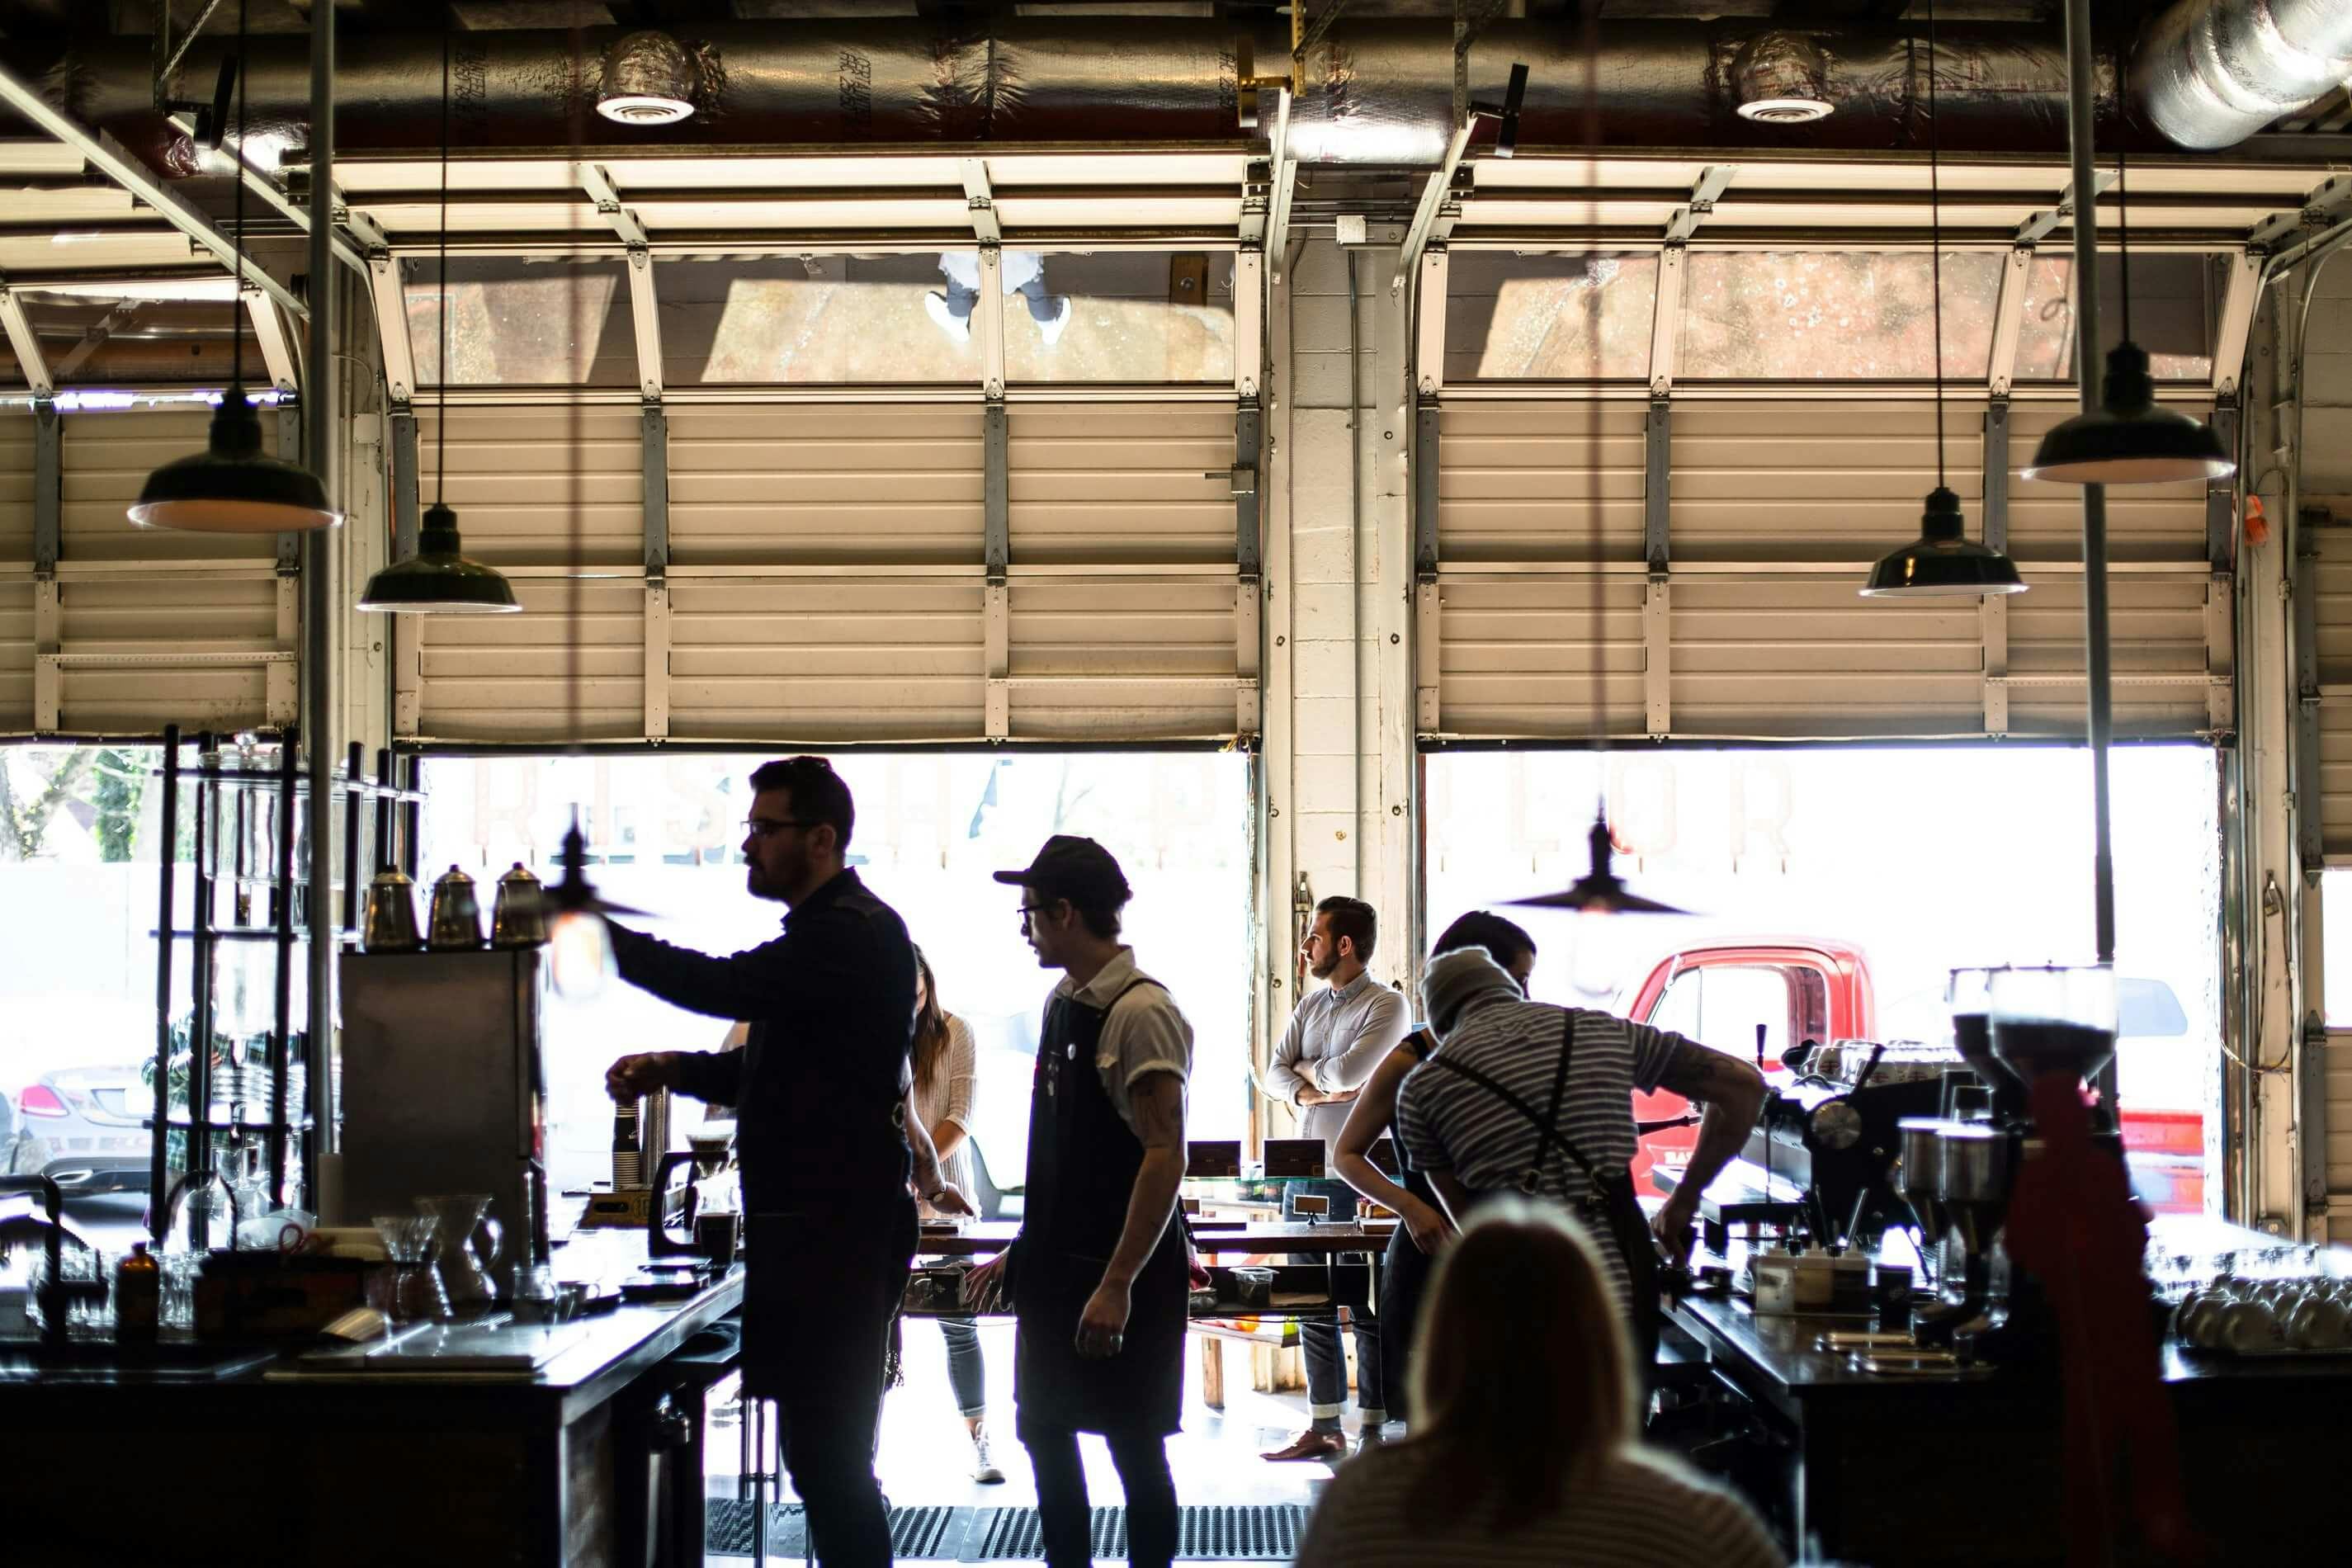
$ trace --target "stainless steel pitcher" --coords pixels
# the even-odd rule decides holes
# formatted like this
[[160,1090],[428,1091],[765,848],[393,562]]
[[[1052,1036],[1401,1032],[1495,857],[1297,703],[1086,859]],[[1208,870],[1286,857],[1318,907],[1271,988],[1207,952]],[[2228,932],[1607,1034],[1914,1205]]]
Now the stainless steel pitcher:
[[377,873],[369,886],[365,905],[362,943],[362,951],[370,953],[415,952],[425,946],[418,927],[414,885],[409,878],[395,867],[387,866]]
[[517,861],[509,871],[499,878],[491,926],[491,945],[498,948],[520,948],[540,945],[546,941],[544,893],[541,882],[521,863]]
[[474,880],[455,865],[435,882],[426,946],[433,951],[463,951],[478,949],[484,945],[479,908]]

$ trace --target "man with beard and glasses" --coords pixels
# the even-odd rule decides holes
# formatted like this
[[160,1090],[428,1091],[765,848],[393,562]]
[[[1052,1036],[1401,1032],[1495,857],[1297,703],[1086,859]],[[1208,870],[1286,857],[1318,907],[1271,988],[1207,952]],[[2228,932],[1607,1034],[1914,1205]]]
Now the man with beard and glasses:
[[[1408,1032],[1409,1014],[1405,997],[1370,977],[1366,969],[1378,936],[1373,907],[1359,899],[1332,895],[1319,903],[1300,954],[1313,977],[1327,984],[1300,1001],[1264,1076],[1266,1095],[1300,1109],[1302,1135],[1324,1142],[1326,1171],[1335,1171],[1336,1143],[1360,1090]],[[1317,1321],[1300,1324],[1301,1345],[1307,1367],[1311,1425],[1283,1447],[1261,1456],[1271,1461],[1332,1459],[1346,1457],[1342,1421],[1348,1389],[1347,1365],[1337,1323]],[[1368,1310],[1354,1309],[1353,1317],[1361,1442],[1378,1444],[1387,1417],[1379,1325]],[[1344,1182],[1328,1179],[1290,1182],[1284,1193],[1285,1218],[1295,1218],[1295,1200],[1302,1195],[1325,1198],[1329,1221],[1353,1220],[1357,1195]],[[1293,1263],[1320,1262],[1319,1258],[1294,1256]]]
[[[872,1467],[888,1334],[919,1236],[908,1128],[917,959],[904,922],[844,864],[855,821],[851,792],[823,758],[803,756],[763,763],[751,776],[753,797],[742,847],[751,894],[787,905],[782,937],[723,959],[692,952],[614,926],[612,942],[621,976],[677,1007],[749,1024],[742,1049],[624,1056],[607,1072],[614,1098],[628,1100],[660,1088],[735,1106],[747,1230],[743,1378],[745,1396],[779,1402],[786,1467],[805,1509],[816,1561],[826,1568],[876,1568],[893,1557],[887,1511]],[[932,1159],[921,1163],[934,1206],[958,1208]]]

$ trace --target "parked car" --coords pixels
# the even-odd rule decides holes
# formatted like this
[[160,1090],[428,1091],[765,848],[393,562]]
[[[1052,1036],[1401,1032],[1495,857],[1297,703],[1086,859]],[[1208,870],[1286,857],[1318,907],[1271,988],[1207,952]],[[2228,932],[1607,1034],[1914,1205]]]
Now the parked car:
[[[1950,1031],[1940,994],[1909,994],[1881,1009],[1864,949],[1836,938],[1768,937],[1705,942],[1668,954],[1621,998],[1622,1014],[1752,1060],[1760,1042],[1769,1077],[1779,1080],[1781,1052],[1794,1043],[1846,1039],[1948,1041]],[[2204,1206],[2204,1117],[2194,1103],[2199,1058],[2189,1047],[2187,1015],[2162,981],[2126,977],[2118,980],[2118,1058],[2124,1080],[2122,1130],[2135,1192],[2156,1213],[2201,1213]],[[1677,1167],[1687,1161],[1697,1134],[1690,1126],[1654,1131],[1643,1138],[1633,1171],[1637,1190],[1652,1190],[1647,1176],[1654,1166]],[[1663,1090],[1635,1099],[1635,1117],[1643,1121],[1672,1120],[1689,1109],[1683,1098]]]
[[47,1174],[68,1195],[145,1190],[149,1179],[151,1136],[144,1124],[152,1095],[142,1073],[155,1037],[153,1011],[117,996],[54,994],[9,999],[8,1007],[14,1038],[0,1064],[14,1114],[0,1118],[0,1169],[11,1174]]

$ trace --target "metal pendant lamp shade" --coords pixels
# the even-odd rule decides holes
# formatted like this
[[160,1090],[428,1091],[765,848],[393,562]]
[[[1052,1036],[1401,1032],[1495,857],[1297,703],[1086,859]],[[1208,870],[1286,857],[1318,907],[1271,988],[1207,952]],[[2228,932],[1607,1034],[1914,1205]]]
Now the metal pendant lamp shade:
[[417,555],[382,569],[370,579],[357,605],[363,611],[421,614],[493,614],[519,612],[521,608],[508,580],[494,569],[463,557],[455,511],[438,502],[423,514]]
[[2012,562],[2002,552],[1967,539],[1957,494],[1940,486],[1928,493],[1920,539],[1885,556],[1874,564],[1861,595],[1883,598],[1918,598],[1946,596],[1977,596],[2023,592],[2025,587]]
[[2108,353],[2101,408],[2078,415],[2052,428],[2041,441],[2032,463],[2020,471],[2024,479],[2083,484],[2147,484],[2229,479],[2237,464],[2209,425],[2156,405],[2147,353],[2137,344],[2126,340]]
[[207,449],[165,464],[150,474],[136,502],[127,510],[131,521],[142,526],[223,534],[277,533],[330,529],[343,520],[330,503],[321,481],[305,467],[262,453],[260,423],[241,385],[229,386],[212,422]]
[[1585,914],[1685,914],[1689,911],[1636,895],[1612,869],[1612,846],[1604,809],[1598,814],[1588,836],[1591,851],[1591,870],[1565,890],[1509,900],[1515,906],[1559,909]]

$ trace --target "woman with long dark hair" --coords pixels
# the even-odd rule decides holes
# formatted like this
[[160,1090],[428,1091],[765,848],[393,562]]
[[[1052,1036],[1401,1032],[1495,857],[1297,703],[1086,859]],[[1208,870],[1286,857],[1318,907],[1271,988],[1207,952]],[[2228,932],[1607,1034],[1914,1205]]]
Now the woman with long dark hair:
[[[931,966],[919,946],[915,951],[917,968],[916,1013],[912,1049],[914,1116],[935,1147],[944,1183],[962,1194],[971,1191],[971,1162],[966,1149],[976,1083],[976,1046],[968,1024],[941,1006]],[[950,1385],[973,1445],[972,1478],[982,1483],[1003,1482],[1004,1474],[993,1463],[986,1425],[985,1370],[975,1320],[968,1315],[938,1319],[947,1347]],[[929,1203],[920,1205],[923,1218],[940,1217]]]
[[1500,1196],[1485,1204],[1439,1259],[1413,1352],[1413,1427],[1407,1440],[1362,1451],[1324,1492],[1295,1563],[1301,1568],[1414,1568],[1439,1562],[1465,1568],[1780,1568],[1783,1559],[1757,1518],[1732,1494],[1638,1443],[1636,1377],[1611,1277],[1584,1230],[1554,1205]]

